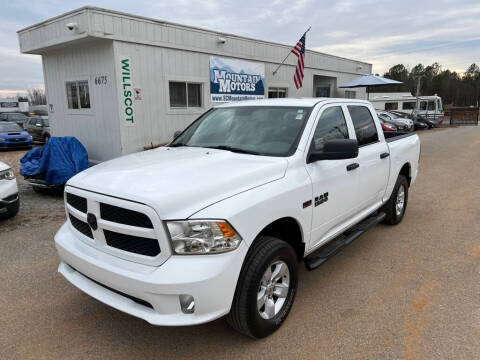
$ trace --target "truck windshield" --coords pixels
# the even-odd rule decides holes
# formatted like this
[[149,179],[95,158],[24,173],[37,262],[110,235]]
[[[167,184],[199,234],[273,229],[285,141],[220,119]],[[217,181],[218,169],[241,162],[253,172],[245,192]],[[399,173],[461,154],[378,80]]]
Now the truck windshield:
[[170,144],[171,147],[184,146],[215,148],[236,152],[272,156],[288,156],[294,153],[304,127],[312,109],[306,107],[252,106],[239,106],[237,107],[216,108],[204,114],[192,124]]
[[437,101],[437,111],[439,112],[443,112],[442,100],[439,98],[435,101]]

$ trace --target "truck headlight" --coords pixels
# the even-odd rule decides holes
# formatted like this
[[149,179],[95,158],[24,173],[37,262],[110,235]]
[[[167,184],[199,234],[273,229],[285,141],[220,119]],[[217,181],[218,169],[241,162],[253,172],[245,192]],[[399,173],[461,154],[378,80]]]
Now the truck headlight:
[[14,169],[10,168],[9,169],[1,171],[0,172],[0,180],[11,180],[15,179],[15,175],[13,170]]
[[242,239],[238,233],[233,229],[229,223],[223,220],[192,220],[190,221],[170,221],[166,222],[172,244],[173,249],[176,254],[205,254],[222,253],[234,250],[238,247]]

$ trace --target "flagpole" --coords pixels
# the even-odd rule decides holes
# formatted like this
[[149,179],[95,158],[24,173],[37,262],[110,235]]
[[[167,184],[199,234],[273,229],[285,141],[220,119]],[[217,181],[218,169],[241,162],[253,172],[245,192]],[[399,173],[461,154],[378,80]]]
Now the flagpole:
[[[280,67],[282,66],[291,53],[291,50],[290,50],[286,57],[283,60],[277,67],[273,72],[273,75],[275,75]],[[304,35],[310,31],[311,27],[310,25],[309,28],[305,31]]]

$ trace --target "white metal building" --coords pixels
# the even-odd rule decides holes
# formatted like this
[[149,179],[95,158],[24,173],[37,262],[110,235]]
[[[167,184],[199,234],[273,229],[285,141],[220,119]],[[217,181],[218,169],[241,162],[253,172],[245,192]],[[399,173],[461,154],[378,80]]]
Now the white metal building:
[[[364,92],[339,89],[338,86],[364,74],[372,73],[370,64],[307,50],[305,58],[305,75],[303,87],[298,90],[294,87],[293,78],[297,58],[293,54],[274,76],[273,71],[293,46],[280,44],[186,26],[94,7],[83,7],[18,31],[21,52],[42,55],[44,76],[53,136],[74,135],[87,147],[91,161],[101,161],[140,150],[145,146],[169,141],[176,130],[182,129],[222,98],[214,95],[225,90],[225,73],[229,84],[235,80],[240,94],[255,90],[256,97],[351,97],[364,98]],[[230,69],[238,65],[242,69],[236,73]],[[227,99],[242,99],[240,95]]]

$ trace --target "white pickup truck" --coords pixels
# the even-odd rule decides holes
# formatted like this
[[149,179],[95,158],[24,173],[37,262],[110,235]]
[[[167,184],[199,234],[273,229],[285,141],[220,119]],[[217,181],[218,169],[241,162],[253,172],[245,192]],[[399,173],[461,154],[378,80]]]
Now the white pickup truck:
[[55,236],[55,242],[61,261],[58,271],[76,287],[108,305],[156,325],[172,326],[200,324],[227,315],[227,320],[236,330],[255,338],[267,336],[281,325],[290,311],[296,294],[299,262],[303,261],[309,270],[314,269],[379,221],[397,225],[402,219],[407,205],[409,187],[416,179],[420,152],[419,138],[415,133],[384,135],[373,106],[367,101],[344,99],[312,99],[277,99],[225,104],[209,110],[189,126],[167,146],[118,158],[92,167],[69,180],[65,188],[65,204],[67,220]]

